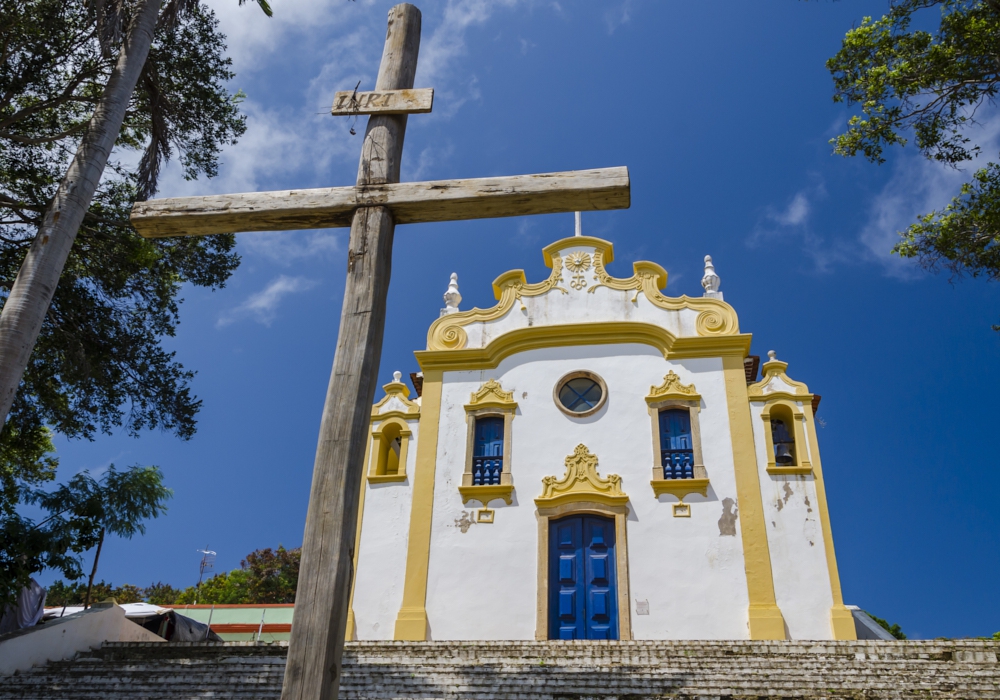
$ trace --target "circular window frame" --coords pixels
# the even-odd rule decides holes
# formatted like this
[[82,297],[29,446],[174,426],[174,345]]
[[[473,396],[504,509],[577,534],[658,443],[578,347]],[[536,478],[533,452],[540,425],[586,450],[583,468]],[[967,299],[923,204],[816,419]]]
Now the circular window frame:
[[[593,372],[586,370],[577,370],[562,376],[555,384],[553,390],[553,400],[558,409],[566,415],[573,418],[582,418],[590,416],[598,412],[606,403],[608,396],[608,389],[606,384],[601,376]],[[586,411],[578,412],[573,411],[564,406],[559,396],[561,388],[568,382],[578,378],[584,378],[589,379],[598,384],[601,389],[602,394],[600,399],[595,406]]]

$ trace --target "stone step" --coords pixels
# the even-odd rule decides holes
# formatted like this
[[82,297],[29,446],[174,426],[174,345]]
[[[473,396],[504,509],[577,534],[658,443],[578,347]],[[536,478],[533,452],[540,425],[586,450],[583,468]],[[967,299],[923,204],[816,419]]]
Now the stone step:
[[[359,642],[346,645],[340,697],[346,700],[598,700],[652,700],[708,698],[784,698],[840,700],[953,699],[1000,699],[1000,669],[995,642],[974,640],[940,641],[922,642],[456,642]],[[125,698],[279,698],[288,644],[218,643],[154,644],[109,643],[92,653],[0,680],[0,700],[19,698],[119,700]]]

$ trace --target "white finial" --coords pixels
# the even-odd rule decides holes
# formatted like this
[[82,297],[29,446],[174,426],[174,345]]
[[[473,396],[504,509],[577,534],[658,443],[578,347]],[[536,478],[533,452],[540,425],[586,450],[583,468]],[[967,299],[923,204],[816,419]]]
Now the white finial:
[[582,236],[582,213],[578,211],[575,214],[575,236]]
[[701,283],[705,291],[703,296],[723,300],[723,293],[719,290],[721,281],[716,272],[710,255],[706,255],[704,259],[705,264],[704,275]]
[[393,374],[393,381],[397,383],[401,382],[402,374],[400,371],[395,371]]
[[777,360],[776,353],[773,349],[767,352],[770,361],[775,361]]
[[450,280],[447,292],[443,296],[445,303],[445,308],[441,310],[440,316],[458,312],[460,303],[462,299],[458,286],[458,277],[457,273],[451,273]]

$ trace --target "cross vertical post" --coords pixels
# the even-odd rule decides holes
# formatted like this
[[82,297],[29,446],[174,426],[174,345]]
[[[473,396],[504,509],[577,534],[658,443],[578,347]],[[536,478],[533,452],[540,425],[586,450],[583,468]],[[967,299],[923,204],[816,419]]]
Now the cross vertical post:
[[[335,356],[322,418],[306,522],[293,626],[281,700],[333,700],[337,697],[348,609],[359,495],[362,479],[363,459],[382,346],[395,221],[389,206],[360,206],[353,213],[349,246],[347,279]],[[420,39],[421,13],[412,4],[398,4],[389,11],[387,34],[375,90],[400,90],[413,88]],[[403,114],[373,115],[368,119],[356,184],[362,192],[366,186],[398,183],[407,116]]]

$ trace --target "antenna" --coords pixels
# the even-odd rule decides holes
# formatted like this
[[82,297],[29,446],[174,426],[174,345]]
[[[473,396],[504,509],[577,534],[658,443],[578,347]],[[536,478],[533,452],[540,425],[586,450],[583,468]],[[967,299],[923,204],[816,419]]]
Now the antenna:
[[203,555],[200,562],[199,569],[199,576],[198,583],[196,587],[196,595],[195,604],[197,605],[200,592],[200,587],[205,571],[214,570],[214,564],[217,553],[214,551],[207,549],[207,544],[205,549],[196,550]]

